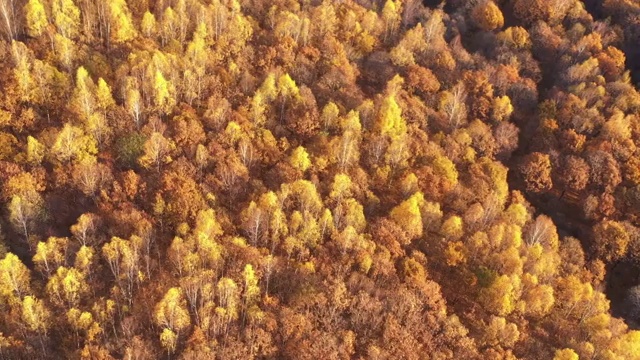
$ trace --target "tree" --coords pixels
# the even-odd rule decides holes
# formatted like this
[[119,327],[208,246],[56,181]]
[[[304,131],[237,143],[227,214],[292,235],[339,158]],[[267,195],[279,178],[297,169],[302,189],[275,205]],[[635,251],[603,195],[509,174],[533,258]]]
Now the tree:
[[10,42],[17,37],[19,30],[17,16],[18,14],[17,9],[18,5],[18,1],[14,0],[0,0],[0,23],[2,26],[1,28],[5,34],[7,42]]
[[30,272],[17,256],[11,253],[7,253],[4,258],[0,262],[0,293],[5,299],[7,298],[12,299],[15,295],[19,299],[26,295],[30,292]]
[[526,156],[523,160],[519,168],[520,172],[522,176],[528,191],[538,193],[547,191],[551,189],[553,185],[551,177],[552,167],[549,155],[537,152],[535,152]]
[[48,277],[53,273],[53,271],[64,265],[66,261],[68,244],[68,238],[49,237],[46,242],[39,242],[36,248],[36,253],[33,258],[33,262],[36,264],[36,268],[42,272]]
[[29,330],[37,333],[46,336],[51,324],[51,313],[45,306],[42,301],[32,296],[26,296],[22,302],[22,319],[24,323]]
[[46,286],[47,293],[52,301],[60,306],[64,306],[69,309],[77,306],[81,300],[89,291],[89,287],[82,272],[74,268],[68,268],[60,266],[49,280]]
[[66,38],[75,39],[79,36],[80,31],[80,16],[81,14],[79,9],[72,0],[52,0],[52,10],[54,22],[60,34]]
[[440,110],[444,113],[449,130],[454,130],[459,128],[465,122],[467,114],[466,100],[467,96],[463,83],[459,83],[449,91],[445,91],[441,93],[440,104]]
[[30,0],[24,5],[24,10],[26,25],[27,34],[32,37],[38,37],[42,35],[45,31],[49,24],[46,12],[42,2],[39,0]]
[[133,118],[136,129],[139,130],[141,125],[143,105],[140,93],[137,89],[127,89],[126,93],[125,102],[125,106],[126,108]]
[[175,148],[175,144],[170,140],[166,138],[159,132],[153,132],[149,138],[145,141],[142,155],[138,160],[140,165],[148,169],[155,167],[156,171],[159,172],[162,164],[166,164],[172,161],[171,156],[172,153]]
[[626,255],[630,239],[629,235],[623,224],[619,222],[607,220],[599,223],[594,227],[594,251],[598,257],[609,263],[614,262],[622,258]]
[[504,19],[502,13],[498,7],[493,1],[489,0],[485,0],[478,3],[472,10],[471,17],[475,25],[481,29],[485,31],[490,31],[504,27]]
[[55,141],[51,149],[51,152],[55,159],[62,163],[68,163],[74,160],[79,162],[91,156],[94,156],[98,151],[96,142],[92,137],[87,135],[82,129],[68,123],[66,123],[55,138]]
[[562,349],[556,350],[553,360],[579,360],[579,357],[573,349],[565,348],[566,349]]
[[174,92],[175,92],[174,86],[167,80],[161,71],[156,70],[155,74],[153,78],[152,83],[153,95],[152,93],[153,104],[156,110],[162,114],[166,114],[175,104]]
[[109,15],[112,29],[111,34],[111,42],[118,43],[126,42],[132,40],[138,34],[134,26],[129,9],[125,0],[109,0]]
[[533,246],[539,244],[545,247],[543,248],[557,250],[559,241],[555,226],[551,218],[545,215],[540,215],[525,228],[525,240],[528,246]]
[[589,178],[590,168],[586,161],[579,157],[570,155],[565,158],[564,165],[560,170],[560,179],[569,189],[578,191],[583,189],[589,184]]
[[130,304],[132,300],[134,285],[141,279],[140,272],[140,252],[132,241],[123,239],[118,237],[112,237],[111,241],[105,244],[102,248],[102,253],[115,279],[119,284],[123,284],[124,295]]
[[155,16],[147,10],[143,15],[140,26],[142,33],[144,37],[153,39],[157,32],[157,24]]
[[243,273],[244,279],[244,295],[243,293],[245,310],[247,312],[250,308],[256,304],[259,299],[260,293],[260,289],[258,285],[258,278],[254,270],[252,265],[248,264],[244,267]]
[[45,149],[44,145],[40,143],[37,139],[31,136],[27,136],[27,147],[26,151],[27,159],[26,159],[29,164],[33,166],[37,166],[40,165],[45,155]]
[[29,48],[24,43],[16,41],[11,42],[11,51],[14,63],[13,78],[18,89],[17,94],[21,101],[32,101],[37,97],[35,92],[36,84],[36,80],[33,76],[33,60],[32,62],[33,55]]
[[499,316],[504,316],[508,315],[515,310],[517,301],[519,297],[520,287],[520,282],[517,276],[510,277],[506,275],[501,275],[494,279],[490,285],[480,290],[479,301],[489,312]]
[[509,348],[513,347],[520,337],[520,332],[515,323],[508,323],[505,318],[501,317],[492,316],[490,321],[485,331],[484,341],[487,345],[494,346],[501,346],[504,348]]
[[183,296],[183,291],[179,288],[174,287],[169,289],[161,300],[156,305],[154,311],[154,322],[163,329],[160,338],[163,347],[170,353],[174,351],[180,332],[186,330],[191,324],[190,318],[186,302]]
[[422,215],[419,208],[424,204],[424,197],[422,193],[417,192],[408,199],[404,201],[391,210],[390,217],[408,234],[410,238],[415,239],[423,235],[423,231]]
[[384,5],[382,10],[381,17],[383,23],[384,29],[384,33],[383,42],[386,42],[392,38],[395,34],[400,25],[401,19],[401,12],[398,8],[400,4],[395,1],[391,0],[387,0]]
[[9,219],[14,227],[24,235],[26,243],[31,247],[30,238],[30,232],[36,224],[37,221],[43,217],[43,211],[44,205],[42,197],[38,193],[34,192],[25,196],[15,195],[11,197],[11,201],[8,205],[9,215]]
[[92,245],[96,240],[95,235],[99,225],[99,218],[96,214],[90,213],[83,213],[77,220],[76,224],[71,226],[70,230],[76,240],[79,241],[82,246]]
[[301,172],[305,172],[311,165],[311,162],[309,158],[309,154],[307,152],[304,147],[300,146],[294,150],[289,159],[289,164]]
[[91,247],[82,245],[76,253],[74,263],[74,267],[80,271],[85,277],[91,278],[92,268],[95,261],[95,250]]

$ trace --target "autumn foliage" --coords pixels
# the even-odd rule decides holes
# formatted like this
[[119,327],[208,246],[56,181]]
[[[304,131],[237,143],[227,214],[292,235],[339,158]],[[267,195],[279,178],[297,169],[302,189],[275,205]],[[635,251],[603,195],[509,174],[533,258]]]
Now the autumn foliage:
[[[630,44],[640,36],[639,6],[632,1],[603,1],[599,9],[612,20],[597,21],[578,0],[449,1],[443,7],[415,0],[358,1],[140,0],[0,0],[0,312],[0,359],[390,359],[640,359],[640,332],[632,329],[640,313],[637,277],[640,272],[640,151],[640,98],[627,69]],[[622,276],[625,287],[611,286]]]

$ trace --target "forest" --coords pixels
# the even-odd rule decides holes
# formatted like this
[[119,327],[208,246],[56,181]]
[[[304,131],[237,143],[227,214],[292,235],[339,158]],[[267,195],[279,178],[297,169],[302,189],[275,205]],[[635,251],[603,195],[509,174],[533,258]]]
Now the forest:
[[0,0],[0,359],[128,359],[285,359],[640,360],[640,147],[640,19],[640,1],[631,0]]

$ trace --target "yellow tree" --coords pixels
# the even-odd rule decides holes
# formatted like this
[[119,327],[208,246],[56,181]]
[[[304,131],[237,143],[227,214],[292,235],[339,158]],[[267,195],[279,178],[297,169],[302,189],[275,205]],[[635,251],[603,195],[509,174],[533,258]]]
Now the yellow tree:
[[160,302],[157,303],[154,310],[154,317],[155,323],[163,329],[160,338],[162,345],[170,353],[175,349],[178,337],[181,332],[191,325],[191,321],[187,306],[186,300],[181,289],[175,287],[169,289]]
[[296,169],[304,173],[311,165],[311,161],[309,155],[304,147],[298,146],[293,152],[289,158],[289,164]]
[[390,215],[391,219],[395,222],[408,234],[410,238],[415,239],[423,235],[423,227],[422,216],[420,210],[425,201],[422,192],[417,192],[408,199],[403,202],[392,209]]
[[289,73],[279,76],[277,84],[279,96],[281,98],[280,111],[280,121],[283,121],[284,117],[285,109],[287,102],[291,99],[296,99],[300,97],[300,92],[294,80],[290,77]]
[[28,329],[41,335],[46,335],[50,325],[51,313],[40,300],[32,296],[26,296],[22,303],[22,320]]
[[140,26],[143,36],[150,39],[153,39],[157,32],[157,24],[155,16],[151,12],[147,11],[143,15]]
[[174,89],[173,85],[171,84],[159,70],[157,70],[152,81],[153,95],[153,103],[157,111],[164,114],[168,112],[175,104],[175,98],[173,97]]
[[199,211],[196,217],[196,226],[193,232],[195,237],[195,242],[197,246],[197,251],[202,263],[213,269],[218,268],[222,257],[223,248],[216,242],[217,238],[223,234],[222,229],[216,218],[215,212],[211,209]]
[[566,349],[562,349],[556,350],[553,360],[579,360],[579,356],[578,355],[574,350],[569,348],[564,348]]
[[244,291],[243,298],[244,296],[245,316],[247,311],[258,302],[260,295],[260,289],[258,285],[258,278],[251,264],[246,264],[243,271],[244,281]]
[[51,149],[51,152],[55,159],[63,163],[68,163],[73,160],[79,161],[93,155],[97,154],[97,145],[95,140],[90,136],[86,135],[82,129],[67,123],[66,123],[57,136]]
[[78,37],[80,28],[80,16],[81,14],[79,9],[72,0],[52,0],[52,6],[53,20],[60,34],[65,37],[70,39],[74,39]]
[[466,119],[467,113],[467,109],[465,103],[467,96],[463,83],[459,83],[450,90],[441,93],[440,105],[440,109],[444,114],[449,126],[450,130],[456,130],[461,126]]
[[73,40],[70,39],[59,33],[55,33],[53,37],[53,46],[55,55],[59,63],[63,67],[68,71],[72,71],[73,63],[76,58],[77,54],[76,49],[76,45]]
[[105,244],[102,248],[102,253],[110,268],[116,280],[125,284],[125,295],[131,300],[134,285],[139,279],[140,254],[135,247],[132,241],[116,237],[112,237],[111,241]]
[[46,286],[46,289],[50,299],[59,306],[66,306],[67,308],[71,308],[77,306],[83,296],[87,294],[89,290],[89,287],[85,279],[85,275],[77,269],[73,268],[67,268],[62,266],[57,269],[55,274],[50,278]]
[[144,144],[143,150],[143,154],[138,161],[142,166],[148,169],[155,167],[156,171],[160,171],[161,164],[166,164],[172,161],[171,156],[172,153],[175,148],[175,144],[171,140],[166,138],[159,132],[153,132]]
[[31,136],[27,136],[27,140],[26,159],[29,164],[33,166],[37,166],[40,165],[45,155],[45,146],[41,143],[35,138]]
[[504,18],[502,13],[496,4],[490,0],[482,0],[472,9],[471,18],[476,26],[485,31],[490,31],[504,27]]
[[13,41],[11,44],[11,50],[14,63],[13,73],[13,77],[17,86],[17,92],[21,101],[33,101],[36,97],[36,79],[34,79],[33,74],[32,61],[33,55],[29,48],[24,43],[17,41]]
[[46,12],[42,2],[39,0],[30,0],[24,5],[24,10],[26,25],[27,34],[32,37],[37,37],[43,34],[49,24]]
[[120,43],[129,41],[136,37],[137,33],[133,23],[130,11],[125,0],[109,0],[109,14],[112,31],[110,32],[111,40],[115,43]]
[[392,0],[387,0],[384,5],[382,10],[381,17],[383,24],[384,28],[384,32],[383,41],[386,42],[395,34],[399,27],[401,22],[401,18],[400,3]]
[[66,260],[68,244],[68,238],[49,237],[46,242],[38,242],[36,249],[36,253],[33,258],[33,261],[37,269],[48,276],[56,269],[64,264]]
[[70,227],[70,230],[76,240],[79,241],[82,246],[86,246],[94,243],[95,239],[94,236],[96,231],[98,227],[98,216],[92,213],[85,213],[79,216],[76,223]]
[[488,346],[501,346],[504,348],[511,348],[518,340],[520,336],[520,332],[517,327],[516,324],[507,322],[505,318],[501,317],[492,316],[490,321],[485,328],[484,341]]
[[76,256],[74,262],[74,267],[80,271],[83,275],[88,276],[91,280],[91,275],[92,267],[94,262],[95,250],[91,247],[82,245],[76,253]]
[[4,258],[0,262],[0,294],[5,298],[12,298],[16,296],[20,298],[30,292],[30,273],[28,269],[20,260],[17,256],[11,253],[7,253]]
[[335,175],[331,188],[331,191],[329,195],[331,199],[334,199],[338,201],[344,198],[350,197],[352,189],[352,183],[351,178],[347,175],[343,173],[340,173]]
[[86,121],[93,113],[96,105],[96,100],[93,94],[95,90],[95,85],[87,71],[83,66],[77,69],[76,78],[76,85],[74,92],[72,103],[77,114],[81,116],[82,119]]
[[9,219],[12,225],[19,231],[23,233],[26,242],[31,248],[31,244],[29,241],[30,232],[36,224],[36,221],[42,217],[43,209],[44,205],[42,197],[35,191],[25,196],[15,195],[11,197],[11,201],[8,205],[9,215]]
[[216,310],[216,314],[221,323],[219,327],[222,330],[226,330],[230,322],[238,319],[239,292],[237,284],[232,279],[224,277],[218,281],[217,288],[219,306]]
[[511,276],[503,275],[498,277],[486,287],[480,290],[479,298],[480,302],[485,308],[488,311],[499,316],[504,316],[508,315],[515,310],[517,301],[520,297],[521,285],[519,277],[516,275]]
[[99,78],[98,81],[97,86],[95,90],[95,96],[96,104],[97,108],[104,112],[115,105],[115,101],[113,98],[111,87],[108,84],[103,78]]
[[390,55],[392,60],[396,65],[403,66],[415,65],[416,63],[415,55],[418,55],[426,50],[428,46],[425,40],[425,30],[420,22],[414,28],[407,31],[398,45],[391,50]]

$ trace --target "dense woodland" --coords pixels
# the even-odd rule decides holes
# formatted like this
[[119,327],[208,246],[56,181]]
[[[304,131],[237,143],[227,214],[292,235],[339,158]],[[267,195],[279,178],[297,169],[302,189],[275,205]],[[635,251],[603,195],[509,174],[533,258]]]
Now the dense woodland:
[[473,359],[640,360],[640,266],[640,129],[640,96],[632,79],[640,38],[640,2],[632,0],[450,0],[445,2],[406,0],[0,0],[0,359]]

